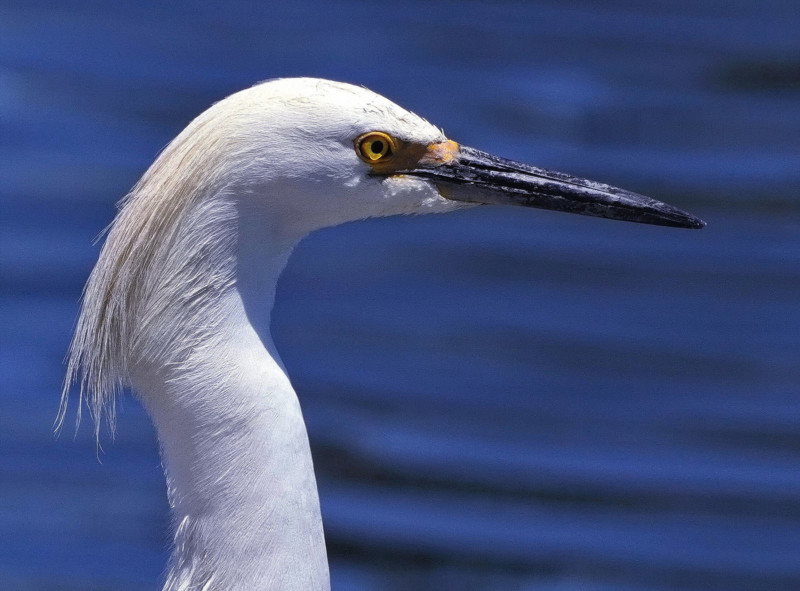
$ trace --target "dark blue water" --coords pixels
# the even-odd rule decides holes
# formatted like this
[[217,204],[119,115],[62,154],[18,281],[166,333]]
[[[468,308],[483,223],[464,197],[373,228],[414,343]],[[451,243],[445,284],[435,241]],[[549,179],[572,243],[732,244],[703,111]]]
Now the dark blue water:
[[96,461],[90,427],[55,441],[51,432],[66,350],[82,285],[98,253],[90,241],[113,218],[114,206],[166,143],[201,110],[231,92],[274,76],[315,75],[367,85],[443,126],[451,138],[507,156],[595,178],[675,202],[710,222],[700,233],[518,209],[482,209],[448,216],[380,220],[321,231],[300,245],[280,284],[273,331],[304,407],[316,462],[335,589],[720,590],[800,589],[800,12],[794,0],[740,2],[537,2],[291,3],[229,2],[219,8],[196,3],[4,2],[0,7],[1,374],[0,417],[0,589],[157,590],[168,552],[167,507],[154,434],[138,402],[126,398],[117,438]]

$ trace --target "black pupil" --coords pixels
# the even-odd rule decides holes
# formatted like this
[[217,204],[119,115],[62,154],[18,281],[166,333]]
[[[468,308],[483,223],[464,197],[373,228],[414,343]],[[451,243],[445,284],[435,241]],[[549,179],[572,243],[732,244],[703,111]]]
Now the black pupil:
[[376,140],[371,143],[370,147],[372,152],[376,154],[380,154],[382,153],[384,149],[384,145],[382,141],[380,140]]

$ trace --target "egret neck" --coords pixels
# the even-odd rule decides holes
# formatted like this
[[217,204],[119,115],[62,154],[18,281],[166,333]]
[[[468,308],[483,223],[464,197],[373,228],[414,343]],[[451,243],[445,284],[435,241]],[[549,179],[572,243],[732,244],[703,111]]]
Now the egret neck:
[[324,590],[329,588],[327,559],[318,497],[307,435],[299,403],[272,342],[268,326],[277,280],[298,238],[272,234],[267,209],[256,210],[229,193],[202,198],[202,206],[187,214],[175,239],[169,284],[189,286],[179,298],[170,298],[158,318],[150,322],[152,332],[140,334],[139,350],[150,351],[130,369],[132,387],[139,393],[157,429],[176,534],[166,591],[207,588],[232,589]]

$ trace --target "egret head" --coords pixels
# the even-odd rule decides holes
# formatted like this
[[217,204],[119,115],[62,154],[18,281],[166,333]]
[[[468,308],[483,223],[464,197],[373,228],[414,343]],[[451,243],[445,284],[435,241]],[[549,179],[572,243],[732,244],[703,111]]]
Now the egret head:
[[357,219],[398,214],[443,212],[483,203],[514,204],[652,224],[697,228],[704,225],[699,219],[664,203],[610,186],[518,163],[457,144],[428,122],[365,88],[318,79],[298,78],[271,81],[233,95],[211,109],[197,121],[209,120],[217,141],[203,144],[217,148],[213,168],[226,179],[225,188],[250,199],[248,206],[263,207],[273,222],[302,235],[317,228]]
[[203,126],[217,138],[213,143],[204,138],[197,145],[216,145],[212,167],[223,173],[227,190],[240,196],[256,214],[259,209],[283,232],[305,234],[314,229],[353,220],[390,215],[448,211],[467,205],[446,199],[429,179],[398,172],[418,166],[420,162],[449,159],[456,146],[440,130],[423,119],[365,88],[325,80],[296,78],[269,81],[229,97],[199,117],[207,124],[197,126],[201,136]]

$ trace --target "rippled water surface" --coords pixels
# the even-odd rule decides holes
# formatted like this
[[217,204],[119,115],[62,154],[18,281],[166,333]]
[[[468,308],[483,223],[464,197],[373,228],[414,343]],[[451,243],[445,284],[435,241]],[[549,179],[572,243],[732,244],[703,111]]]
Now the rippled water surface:
[[767,2],[673,2],[662,8],[628,2],[408,2],[389,7],[366,3],[226,3],[224,8],[197,3],[7,2],[0,5],[0,187],[1,205],[0,586],[4,589],[158,589],[168,552],[167,507],[154,432],[137,401],[127,397],[117,439],[97,460],[89,428],[55,441],[51,433],[66,350],[81,288],[98,253],[91,240],[113,217],[114,205],[172,136],[212,102],[261,79],[303,74],[362,83],[431,119],[458,141],[519,159],[592,177],[677,203],[710,222],[698,233],[526,210],[482,208],[448,216],[378,220],[321,231],[300,244],[281,281],[274,319],[275,339],[301,398],[315,456],[335,589],[775,590],[800,588],[800,216],[800,14],[794,1]]

